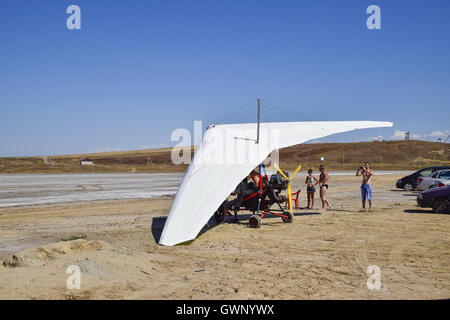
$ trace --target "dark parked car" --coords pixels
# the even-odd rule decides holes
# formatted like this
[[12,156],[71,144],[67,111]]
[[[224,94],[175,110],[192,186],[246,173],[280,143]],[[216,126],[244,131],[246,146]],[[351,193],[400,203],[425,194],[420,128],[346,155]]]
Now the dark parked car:
[[417,198],[417,203],[422,207],[431,207],[435,213],[450,213],[450,185],[445,187],[440,187],[427,190],[420,193]]
[[396,182],[396,187],[399,188],[403,189],[406,191],[413,191],[416,187],[417,183],[417,179],[422,176],[424,177],[430,175],[434,172],[439,170],[450,169],[450,166],[435,166],[431,167],[427,167],[417,171],[410,175],[404,177],[400,179]]

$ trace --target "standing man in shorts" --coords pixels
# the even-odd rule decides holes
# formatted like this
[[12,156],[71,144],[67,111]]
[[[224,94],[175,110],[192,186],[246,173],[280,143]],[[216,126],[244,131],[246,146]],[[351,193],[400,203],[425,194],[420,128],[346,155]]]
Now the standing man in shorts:
[[356,176],[362,176],[361,194],[362,198],[362,207],[361,212],[365,212],[366,210],[366,199],[368,200],[369,204],[369,212],[372,212],[372,196],[371,177],[373,176],[374,172],[374,171],[370,169],[371,164],[370,162],[366,162],[364,166],[359,168],[356,173]]

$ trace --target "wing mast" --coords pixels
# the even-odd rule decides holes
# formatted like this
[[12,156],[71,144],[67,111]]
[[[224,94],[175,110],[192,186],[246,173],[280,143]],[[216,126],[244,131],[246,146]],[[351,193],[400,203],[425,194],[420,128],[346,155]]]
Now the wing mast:
[[259,143],[260,127],[260,99],[258,98],[257,116],[257,138],[256,142],[257,144]]
[[[259,164],[259,186],[258,201],[257,214],[259,215],[260,206],[261,204],[262,186],[262,179],[261,164]],[[260,125],[260,100],[258,97],[257,119],[257,139],[256,143],[258,144],[259,143]]]

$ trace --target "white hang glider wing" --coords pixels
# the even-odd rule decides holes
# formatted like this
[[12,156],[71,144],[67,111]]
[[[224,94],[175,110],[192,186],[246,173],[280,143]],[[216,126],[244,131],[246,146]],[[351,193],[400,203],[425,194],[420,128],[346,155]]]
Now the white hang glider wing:
[[260,142],[256,144],[257,132],[255,123],[243,124],[215,125],[211,127],[205,132],[202,143],[197,150],[191,163],[180,185],[165,224],[159,243],[163,245],[171,246],[194,239],[221,204],[230,194],[244,177],[267,157],[272,151],[330,135],[358,129],[385,127],[392,127],[392,122],[362,121],[348,121],[330,122],[296,122],[260,123]]

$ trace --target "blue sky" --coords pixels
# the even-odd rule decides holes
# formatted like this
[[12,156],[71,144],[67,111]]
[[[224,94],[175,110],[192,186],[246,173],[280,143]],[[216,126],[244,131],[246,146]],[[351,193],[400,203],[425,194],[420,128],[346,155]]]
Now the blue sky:
[[[366,130],[333,136],[321,141],[365,141],[378,136],[388,139],[402,136],[401,131],[410,131],[420,139],[425,139],[427,131],[431,140],[450,133],[450,1],[276,1],[272,0],[208,1],[155,1],[46,0],[42,1],[1,0],[0,8],[0,156],[82,153],[96,151],[126,150],[174,145],[169,136],[175,128],[193,129],[193,120],[202,120],[204,125],[217,122],[240,107],[260,97],[263,101],[263,121],[314,120],[386,120],[395,122],[395,128]],[[366,7],[375,3],[381,7],[381,30],[368,30],[366,26]],[[81,9],[81,30],[67,30],[66,25],[66,7],[76,3]],[[227,120],[228,122],[254,120],[256,104]],[[283,108],[284,112],[279,112],[267,103]]]

